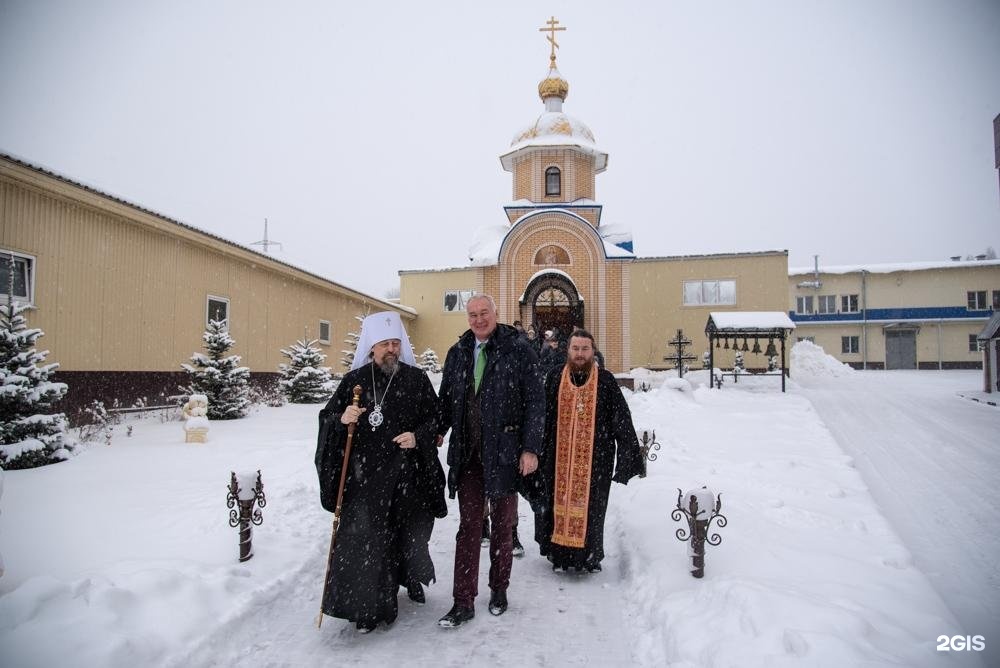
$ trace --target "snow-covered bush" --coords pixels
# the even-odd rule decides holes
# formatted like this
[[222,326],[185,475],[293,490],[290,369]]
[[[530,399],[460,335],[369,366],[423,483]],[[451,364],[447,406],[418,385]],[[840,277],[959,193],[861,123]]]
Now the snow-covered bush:
[[67,420],[62,413],[48,413],[54,403],[63,397],[68,389],[66,384],[49,381],[49,377],[59,367],[57,363],[43,364],[49,351],[39,351],[34,348],[37,339],[44,334],[40,329],[29,329],[24,314],[28,307],[8,299],[8,303],[0,307],[0,467],[7,469],[31,468],[68,459],[75,445],[67,434]]
[[441,372],[440,361],[436,352],[432,349],[428,348],[421,354],[418,366],[428,373],[437,373]]
[[330,367],[321,366],[326,357],[315,345],[317,340],[299,340],[287,349],[282,349],[281,353],[290,359],[290,364],[279,364],[279,370],[282,376],[279,386],[290,403],[319,403],[327,401],[332,395],[337,383],[331,377]]
[[225,322],[212,320],[202,337],[209,355],[194,353],[191,358],[192,364],[181,365],[189,375],[190,384],[180,389],[188,395],[195,394],[205,394],[209,402],[208,418],[213,419],[233,419],[245,416],[250,405],[249,392],[249,368],[238,365],[242,357],[235,355],[225,355],[235,342],[225,329]]
[[359,322],[358,328],[359,332],[348,332],[347,337],[344,341],[350,348],[341,351],[342,354],[341,363],[346,369],[350,369],[352,365],[360,337],[360,326],[366,316],[364,315],[355,315],[355,320]]

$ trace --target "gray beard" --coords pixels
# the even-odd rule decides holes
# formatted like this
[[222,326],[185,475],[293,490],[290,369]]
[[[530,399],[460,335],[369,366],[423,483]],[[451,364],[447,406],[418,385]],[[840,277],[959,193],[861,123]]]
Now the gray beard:
[[388,353],[383,359],[382,363],[377,365],[382,372],[387,375],[391,375],[397,371],[399,364],[399,358]]

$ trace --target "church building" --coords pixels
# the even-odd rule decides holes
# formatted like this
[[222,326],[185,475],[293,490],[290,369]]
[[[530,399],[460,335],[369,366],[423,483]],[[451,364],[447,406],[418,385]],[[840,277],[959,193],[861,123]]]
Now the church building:
[[[464,304],[471,295],[484,292],[496,298],[500,322],[520,321],[540,333],[556,327],[564,336],[579,326],[593,333],[611,371],[622,372],[636,366],[663,366],[667,340],[680,328],[694,341],[699,355],[707,344],[703,331],[710,311],[723,310],[787,311],[787,251],[641,258],[636,254],[630,232],[620,226],[603,224],[596,177],[608,168],[609,157],[586,124],[563,110],[571,86],[556,67],[555,32],[563,29],[554,18],[544,30],[551,45],[549,69],[537,88],[543,109],[533,121],[516,133],[508,149],[500,155],[501,167],[511,175],[513,196],[498,224],[484,227],[472,242],[467,265],[448,269],[400,271],[400,302],[418,311],[411,336],[418,353],[428,347],[442,354],[467,327]],[[664,221],[665,226],[684,221]]]

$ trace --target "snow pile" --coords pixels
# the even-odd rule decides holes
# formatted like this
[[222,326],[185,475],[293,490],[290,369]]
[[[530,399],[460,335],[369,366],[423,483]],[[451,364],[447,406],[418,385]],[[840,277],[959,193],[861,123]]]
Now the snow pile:
[[791,377],[796,379],[809,378],[840,377],[849,375],[854,373],[854,369],[848,365],[840,362],[835,358],[825,353],[823,348],[809,341],[804,340],[796,343],[791,350]]

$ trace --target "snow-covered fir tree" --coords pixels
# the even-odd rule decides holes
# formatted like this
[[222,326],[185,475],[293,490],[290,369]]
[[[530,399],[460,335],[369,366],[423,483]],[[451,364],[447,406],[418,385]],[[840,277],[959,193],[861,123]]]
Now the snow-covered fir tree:
[[336,387],[336,381],[332,380],[330,367],[321,366],[326,357],[315,345],[318,340],[299,340],[287,349],[282,349],[281,353],[290,359],[290,363],[278,365],[282,378],[278,384],[290,403],[319,403],[328,400]]
[[[37,339],[44,334],[41,329],[29,329],[24,313],[29,306],[16,303],[8,296],[7,303],[0,307],[0,467],[7,469],[31,468],[68,459],[75,445],[67,433],[67,421],[63,413],[49,413],[53,403],[62,398],[68,390],[67,384],[49,381],[49,377],[59,367],[57,363],[43,364],[49,351],[39,351],[34,348]],[[13,290],[8,286],[7,291],[9,296]]]
[[342,355],[341,362],[345,368],[350,369],[353,363],[356,350],[360,337],[360,326],[363,322],[366,316],[364,315],[354,315],[355,319],[359,323],[357,332],[348,332],[347,337],[344,341],[350,348],[341,351]]
[[436,352],[432,349],[427,348],[421,355],[418,366],[429,373],[437,373],[441,371],[440,361]]
[[194,353],[191,358],[191,363],[181,365],[189,375],[190,385],[180,389],[188,394],[205,394],[209,403],[208,414],[209,419],[233,419],[243,417],[246,413],[250,404],[249,395],[249,368],[238,365],[242,357],[235,355],[225,355],[235,342],[226,330],[224,322],[212,320],[203,335],[203,340],[208,354]]

